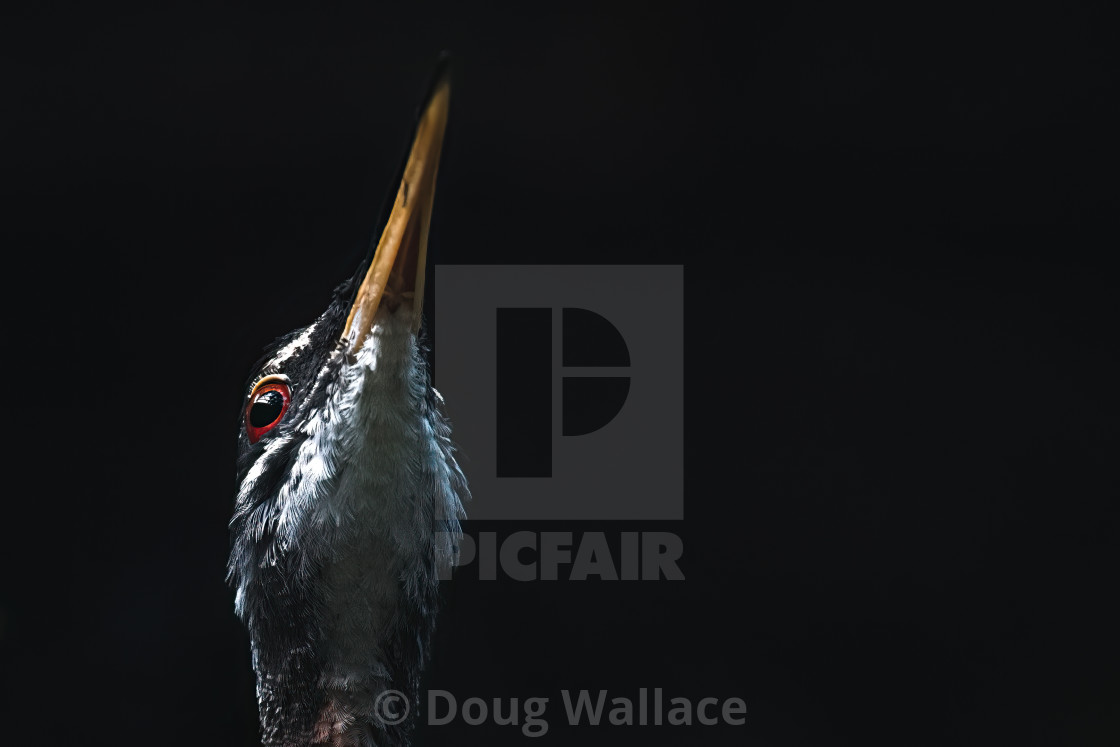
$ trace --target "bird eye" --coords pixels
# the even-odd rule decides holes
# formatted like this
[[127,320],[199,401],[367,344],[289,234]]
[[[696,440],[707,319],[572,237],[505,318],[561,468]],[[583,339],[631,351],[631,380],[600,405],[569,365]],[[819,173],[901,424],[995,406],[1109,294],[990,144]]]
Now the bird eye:
[[258,384],[250,397],[246,410],[246,427],[250,443],[255,443],[280,422],[290,403],[290,389],[284,381],[266,379]]

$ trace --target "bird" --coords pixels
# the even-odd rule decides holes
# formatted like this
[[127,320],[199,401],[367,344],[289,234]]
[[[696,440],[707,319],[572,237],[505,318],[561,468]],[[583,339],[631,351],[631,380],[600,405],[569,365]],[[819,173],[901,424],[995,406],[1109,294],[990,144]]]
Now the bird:
[[418,112],[411,141],[381,228],[353,276],[337,287],[325,312],[307,326],[280,337],[256,365],[245,389],[238,436],[237,491],[230,525],[231,541],[227,580],[233,589],[235,613],[248,629],[262,741],[266,747],[407,745],[414,730],[417,698],[439,603],[438,578],[456,563],[469,487],[457,460],[443,398],[432,385],[427,362],[422,306],[429,229],[438,167],[448,116],[450,85],[446,61],[440,64]]

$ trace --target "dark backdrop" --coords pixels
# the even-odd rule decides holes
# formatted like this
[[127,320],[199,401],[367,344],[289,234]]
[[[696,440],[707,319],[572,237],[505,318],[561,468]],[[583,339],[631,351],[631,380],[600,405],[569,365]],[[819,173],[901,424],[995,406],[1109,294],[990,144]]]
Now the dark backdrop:
[[[33,728],[49,743],[253,745],[257,726],[247,643],[223,580],[233,486],[234,437],[243,381],[264,344],[315,317],[361,253],[400,158],[424,82],[440,49],[455,53],[453,106],[432,234],[437,263],[683,263],[686,281],[686,520],[669,526],[685,539],[684,583],[480,583],[467,577],[448,585],[428,685],[472,696],[555,695],[561,687],[744,698],[750,713],[743,729],[561,729],[555,699],[547,743],[827,745],[1116,744],[1120,735],[1116,592],[1115,412],[1104,401],[1115,385],[1115,281],[1101,255],[1115,246],[1108,108],[1116,95],[1103,15],[1072,3],[1048,8],[894,4],[872,10],[818,2],[732,9],[713,5],[432,6],[404,3],[303,12],[168,3],[141,10],[25,8],[1,24],[4,178],[8,432],[0,603],[3,730]],[[518,731],[458,726],[420,729],[423,744],[517,743]]]

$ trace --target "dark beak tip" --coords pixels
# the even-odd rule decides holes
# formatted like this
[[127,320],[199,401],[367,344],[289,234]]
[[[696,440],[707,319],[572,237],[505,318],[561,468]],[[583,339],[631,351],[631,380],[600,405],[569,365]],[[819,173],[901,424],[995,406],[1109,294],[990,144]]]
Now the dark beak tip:
[[450,84],[453,59],[451,52],[445,49],[438,54],[435,67],[429,79],[425,94],[416,112],[416,117],[417,122],[422,117],[432,99],[441,86]]

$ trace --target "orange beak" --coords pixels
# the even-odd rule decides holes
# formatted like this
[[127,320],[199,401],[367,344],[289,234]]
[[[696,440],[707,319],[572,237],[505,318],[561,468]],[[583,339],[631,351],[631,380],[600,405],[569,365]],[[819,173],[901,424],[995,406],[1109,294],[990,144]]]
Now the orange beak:
[[420,118],[390,215],[378,242],[373,259],[359,288],[342,334],[351,354],[357,354],[368,336],[378,310],[383,307],[394,313],[401,309],[410,314],[413,332],[417,332],[420,326],[425,274],[428,235],[439,161],[448,117],[450,89],[448,78],[444,75],[435,85]]

